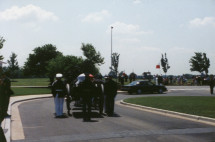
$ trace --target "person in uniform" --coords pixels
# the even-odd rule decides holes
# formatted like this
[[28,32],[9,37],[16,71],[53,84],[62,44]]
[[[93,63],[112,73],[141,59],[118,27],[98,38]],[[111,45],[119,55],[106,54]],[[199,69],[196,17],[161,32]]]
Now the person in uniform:
[[85,74],[85,80],[82,82],[80,82],[78,89],[81,96],[83,100],[83,121],[90,121],[91,119],[91,110],[92,102],[92,98],[94,94],[95,87],[93,83],[90,78],[89,74]]
[[66,86],[64,82],[62,80],[63,75],[59,73],[57,74],[56,75],[56,81],[53,82],[52,87],[52,93],[54,98],[55,106],[55,110],[56,116],[54,117],[59,118],[66,118],[67,116],[63,114],[64,96],[65,98],[66,94]]
[[96,102],[94,102],[95,104],[94,103],[95,107],[98,103],[99,107],[99,111],[100,115],[103,115],[104,101],[104,81],[102,80],[102,76],[100,75],[99,74],[93,82],[95,84],[96,90],[96,96],[94,101]]
[[214,80],[214,76],[212,75],[210,75],[209,86],[210,84],[210,90],[211,96],[213,93],[213,89],[215,84]]
[[3,107],[4,100],[3,91],[3,83],[1,77],[0,79],[0,142],[6,142],[6,140],[3,129],[2,130],[1,124],[4,119],[5,115]]
[[105,112],[106,112],[108,116],[113,116],[114,112],[115,96],[116,98],[117,92],[117,84],[116,82],[112,80],[112,76],[108,76],[108,78],[106,78],[106,80],[104,84],[104,88],[105,100]]
[[10,100],[10,96],[14,93],[13,92],[11,89],[11,82],[9,78],[7,77],[6,73],[3,73],[2,76],[2,87],[3,103],[3,107],[4,117],[6,117],[10,116],[7,112]]

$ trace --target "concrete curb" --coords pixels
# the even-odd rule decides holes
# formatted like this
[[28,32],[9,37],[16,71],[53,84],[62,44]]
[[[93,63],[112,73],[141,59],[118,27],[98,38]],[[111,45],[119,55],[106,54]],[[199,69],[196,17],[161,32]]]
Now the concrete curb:
[[[15,97],[11,97],[10,102],[8,109],[8,114],[11,115],[12,109],[12,105],[16,103],[26,101],[38,99],[45,98],[49,98],[53,96],[50,94],[46,95],[48,94],[43,94],[45,95],[34,95]],[[7,142],[10,142],[11,140],[11,117],[8,117],[4,119],[4,122],[3,129],[8,130],[5,132],[5,136],[7,140]]]
[[193,115],[177,112],[166,110],[160,109],[144,106],[133,104],[125,102],[123,101],[125,100],[121,100],[120,103],[121,104],[136,108],[138,108],[144,111],[146,111],[159,114],[168,116],[173,117],[189,120],[198,122],[207,124],[212,125],[214,125],[215,127],[215,119],[207,117],[201,116]]

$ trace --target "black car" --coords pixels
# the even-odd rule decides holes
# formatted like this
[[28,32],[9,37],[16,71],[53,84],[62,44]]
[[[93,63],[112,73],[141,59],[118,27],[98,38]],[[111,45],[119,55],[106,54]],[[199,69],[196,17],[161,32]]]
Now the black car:
[[166,91],[167,91],[167,88],[165,86],[161,85],[156,85],[153,83],[147,80],[141,80],[137,81],[134,81],[127,85],[122,86],[121,90],[124,91],[128,91],[129,94],[135,93],[140,94],[146,92],[152,93],[156,92],[161,94]]

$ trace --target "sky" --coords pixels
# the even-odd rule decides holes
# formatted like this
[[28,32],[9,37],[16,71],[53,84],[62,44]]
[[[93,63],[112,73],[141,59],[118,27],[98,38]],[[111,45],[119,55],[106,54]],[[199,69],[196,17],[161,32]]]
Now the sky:
[[[215,5],[215,0],[0,0],[0,36],[6,40],[3,47],[0,51],[0,55],[4,56],[5,63],[13,52],[17,55],[17,59],[20,66],[23,66],[30,53],[33,53],[32,49],[48,44],[52,44],[56,46],[58,51],[62,52],[65,55],[83,56],[81,49],[82,43],[91,43],[101,54],[105,59],[105,64],[99,67],[102,74],[105,75],[110,71],[111,37],[112,35],[112,51],[120,54],[119,61],[119,71],[124,71],[128,74],[134,72],[139,75],[149,71],[153,74],[164,74],[162,70],[156,69],[156,65],[159,64],[162,54],[166,53],[169,62],[170,68],[166,74],[179,75],[188,73],[195,74],[199,72],[191,72],[189,60],[197,52],[204,52],[210,60],[211,65],[209,69],[209,74],[215,74]],[[111,26],[113,27],[111,35]]]

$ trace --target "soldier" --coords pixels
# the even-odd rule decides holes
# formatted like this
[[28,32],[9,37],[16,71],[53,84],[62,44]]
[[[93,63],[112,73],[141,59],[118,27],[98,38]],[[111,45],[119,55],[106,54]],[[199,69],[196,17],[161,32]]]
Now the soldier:
[[68,116],[63,115],[63,110],[64,98],[66,95],[66,87],[65,83],[61,80],[63,76],[63,75],[59,73],[57,74],[56,75],[56,80],[52,85],[52,93],[54,98],[55,104],[56,119],[57,118],[65,118]]
[[3,93],[3,84],[1,78],[0,79],[0,142],[6,142],[6,137],[5,139],[3,128],[2,130],[1,124],[4,119],[4,116],[5,114],[3,110],[3,104],[4,100]]
[[95,107],[97,103],[99,106],[99,112],[101,116],[103,114],[104,100],[104,81],[102,80],[102,76],[99,75],[99,77],[98,75],[94,81],[94,83],[96,87],[96,93],[95,91],[96,95],[96,96],[94,100],[95,105]]
[[104,85],[105,102],[105,112],[106,112],[108,116],[113,116],[114,112],[114,108],[115,98],[117,94],[117,84],[116,82],[112,80],[112,76],[108,76],[108,77],[105,82]]
[[215,84],[214,80],[214,76],[212,75],[210,75],[210,80],[209,81],[211,96],[213,93],[213,89]]
[[11,115],[7,114],[7,112],[10,100],[10,96],[13,94],[14,94],[12,90],[11,89],[11,84],[10,80],[7,76],[6,73],[3,73],[2,76],[2,87],[3,103],[3,107],[4,117],[7,117]]
[[95,88],[95,87],[91,80],[90,79],[89,74],[85,74],[85,79],[82,83],[81,81],[78,88],[78,90],[80,94],[83,99],[83,121],[90,121],[91,119],[91,112],[92,98],[94,94]]

